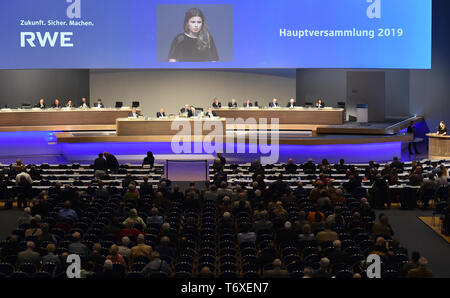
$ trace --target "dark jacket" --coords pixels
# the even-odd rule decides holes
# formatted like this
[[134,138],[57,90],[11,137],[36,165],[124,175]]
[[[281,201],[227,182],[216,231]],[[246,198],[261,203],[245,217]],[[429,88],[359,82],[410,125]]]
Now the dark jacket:
[[107,169],[107,162],[104,158],[100,158],[100,157],[96,159],[94,163],[94,170],[103,170],[103,171]]

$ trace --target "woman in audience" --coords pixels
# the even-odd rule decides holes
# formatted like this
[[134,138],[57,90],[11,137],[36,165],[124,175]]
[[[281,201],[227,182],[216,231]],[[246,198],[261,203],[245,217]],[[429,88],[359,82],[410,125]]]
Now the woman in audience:
[[322,159],[322,162],[319,169],[321,170],[319,171],[325,174],[331,174],[331,171],[332,167],[328,161],[327,159]]

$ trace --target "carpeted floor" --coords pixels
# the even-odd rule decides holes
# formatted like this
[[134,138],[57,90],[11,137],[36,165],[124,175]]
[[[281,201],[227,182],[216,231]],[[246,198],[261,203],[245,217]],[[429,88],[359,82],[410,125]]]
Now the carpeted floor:
[[432,216],[432,210],[411,210],[391,209],[389,210],[379,210],[376,212],[378,217],[381,212],[385,214],[389,217],[389,221],[394,231],[396,237],[398,237],[402,245],[408,249],[409,255],[413,251],[419,251],[422,255],[428,259],[428,266],[433,272],[435,277],[442,278],[450,278],[450,245],[441,237],[420,220],[418,217],[428,217]]
[[[438,278],[450,278],[450,244],[448,243],[417,217],[430,217],[432,211],[391,209],[389,210],[377,210],[377,217],[381,213],[388,215],[391,225],[395,232],[394,236],[399,237],[401,244],[408,249],[410,255],[413,250],[419,251],[421,255],[426,257],[429,262],[429,267]],[[13,209],[11,210],[0,210],[0,239],[5,239],[16,227],[17,218],[22,214],[22,210]],[[190,182],[174,182],[180,185],[180,189],[186,189]],[[196,182],[196,187],[200,188],[204,186],[202,182]]]
[[446,241],[450,244],[450,236],[447,236],[441,233],[441,222],[439,216],[435,216],[437,217],[418,217],[419,219],[431,229]]

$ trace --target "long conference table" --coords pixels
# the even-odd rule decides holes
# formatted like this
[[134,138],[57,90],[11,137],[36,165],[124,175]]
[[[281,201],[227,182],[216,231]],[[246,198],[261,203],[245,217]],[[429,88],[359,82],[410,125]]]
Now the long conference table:
[[289,108],[262,108],[255,107],[251,108],[219,108],[213,109],[217,116],[220,117],[233,119],[240,118],[246,120],[253,117],[259,123],[260,119],[267,119],[267,123],[271,124],[271,118],[275,118],[279,119],[279,124],[300,124],[323,125],[343,125],[343,116],[344,110],[341,108],[305,108],[301,107]]
[[226,136],[226,119],[217,117],[209,118],[204,117],[200,118],[171,117],[167,118],[147,118],[141,117],[139,118],[118,118],[116,121],[116,136],[167,136],[182,135],[195,136],[193,135],[204,136],[208,135],[213,136]]
[[91,126],[110,126],[114,130],[117,118],[127,117],[132,108],[122,108],[120,109],[112,108],[69,109],[65,108],[57,109],[36,109],[4,109],[0,110],[0,128],[2,131],[27,130],[52,130],[57,129],[65,130],[65,126],[69,131],[72,126],[79,126],[79,128]]

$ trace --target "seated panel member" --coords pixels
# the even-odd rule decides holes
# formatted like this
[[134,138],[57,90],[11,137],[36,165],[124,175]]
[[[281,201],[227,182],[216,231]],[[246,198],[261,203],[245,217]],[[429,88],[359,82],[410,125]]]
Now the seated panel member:
[[269,107],[273,108],[275,107],[279,107],[279,105],[276,98],[274,98],[270,104],[269,102]]
[[188,110],[188,115],[186,116],[191,117],[197,116],[196,115],[196,111],[195,107],[192,106],[190,110]]
[[445,124],[444,121],[440,121],[439,127],[437,133],[439,135],[443,135],[443,136],[447,134],[447,129]]
[[209,107],[206,114],[204,115],[207,117],[211,117],[209,118],[214,117],[215,117],[217,116],[215,112]]
[[181,114],[187,114],[190,110],[191,109],[189,104],[185,104],[184,108],[181,108],[180,111]]
[[62,107],[59,101],[59,99],[55,99],[53,105],[52,103],[52,108],[60,108]]
[[235,107],[233,108],[237,107],[237,103],[235,99],[233,98],[231,102],[228,103],[228,107]]
[[157,118],[165,118],[166,116],[166,115],[163,108],[161,108],[159,112],[156,113]]
[[251,102],[249,98],[243,105],[243,107],[247,108],[252,107],[253,107],[253,104]]
[[137,112],[136,107],[133,107],[132,110],[128,115],[128,117],[135,118],[140,117],[138,116],[142,116]]
[[41,98],[38,104],[37,103],[35,107],[38,108],[44,109],[48,107],[46,105],[43,98]]
[[90,108],[89,104],[87,102],[86,98],[82,98],[82,99],[81,103],[80,108]]
[[218,101],[220,100],[216,97],[215,97],[213,102],[212,105],[213,108],[221,108],[221,102]]
[[97,103],[94,104],[94,107],[100,108],[104,108],[104,106],[101,99],[99,99],[98,98]]
[[66,106],[64,107],[70,108],[74,108],[72,101],[72,100],[69,99],[67,102]]
[[293,107],[297,106],[295,101],[294,99],[290,99],[289,103],[285,106],[289,108],[295,108]]
[[318,99],[317,100],[315,106],[317,108],[323,108],[325,107],[325,103],[323,102],[321,98],[320,98]]

